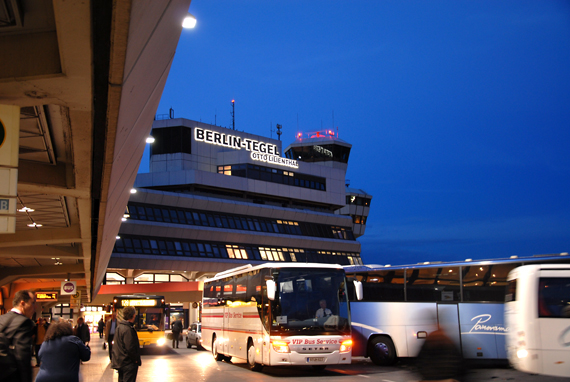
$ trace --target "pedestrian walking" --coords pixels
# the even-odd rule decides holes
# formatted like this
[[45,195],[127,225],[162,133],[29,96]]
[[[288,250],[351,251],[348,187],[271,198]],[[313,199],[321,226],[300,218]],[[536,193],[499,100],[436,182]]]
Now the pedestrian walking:
[[79,317],[77,321],[77,324],[74,330],[74,333],[85,345],[89,346],[90,338],[90,332],[89,327],[86,323],[85,325],[84,319],[83,317]]
[[35,298],[33,293],[28,290],[19,290],[15,295],[13,302],[13,309],[0,317],[0,331],[4,334],[11,344],[11,348],[8,352],[9,359],[3,362],[1,366],[2,381],[7,382],[31,382],[33,373],[31,364],[33,337],[35,328],[35,324],[31,319],[34,313],[35,307]]
[[49,323],[42,317],[40,317],[37,321],[35,333],[35,354],[37,362],[36,361],[36,366],[40,367],[40,363],[38,357],[39,351],[43,342],[44,342],[46,332],[49,327]]
[[73,330],[70,324],[64,320],[56,323],[51,324],[46,333],[44,342],[40,349],[38,356],[38,360],[41,364],[40,369],[36,378],[35,382],[79,382],[79,370],[81,361],[85,362],[90,360],[91,353],[90,349],[84,344],[82,340],[73,334]]
[[114,338],[113,355],[111,361],[112,368],[117,369],[119,374],[118,378],[118,382],[135,382],[138,371],[138,367],[142,365],[140,354],[140,347],[137,333],[133,326],[136,316],[136,311],[134,307],[128,306],[122,310],[124,320],[119,322],[115,334]]
[[109,355],[109,359],[112,360],[112,349],[117,325],[116,312],[113,312],[111,318],[106,322],[105,327],[105,341],[107,342],[108,346]]
[[175,321],[172,324],[172,337],[173,341],[172,346],[174,348],[178,348],[179,346],[180,333],[183,331],[183,325],[181,319],[177,320],[174,318]]
[[103,335],[105,326],[105,323],[102,316],[98,323],[98,331],[100,340],[102,337],[103,339]]

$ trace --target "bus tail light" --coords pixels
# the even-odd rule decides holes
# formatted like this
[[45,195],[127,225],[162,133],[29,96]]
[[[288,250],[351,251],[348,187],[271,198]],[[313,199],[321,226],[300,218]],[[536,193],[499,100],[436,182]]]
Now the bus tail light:
[[353,343],[351,339],[346,340],[342,341],[340,348],[340,352],[343,353],[350,352],[352,348]]
[[288,341],[278,340],[271,340],[271,343],[274,350],[278,353],[289,353],[290,351],[289,347],[289,343]]

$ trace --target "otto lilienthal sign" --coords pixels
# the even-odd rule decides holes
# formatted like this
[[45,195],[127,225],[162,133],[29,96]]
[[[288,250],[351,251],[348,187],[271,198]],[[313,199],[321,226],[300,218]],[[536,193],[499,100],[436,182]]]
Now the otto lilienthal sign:
[[9,233],[15,233],[17,184],[18,174],[19,132],[19,121],[20,109],[18,106],[4,105],[0,105],[0,234]]

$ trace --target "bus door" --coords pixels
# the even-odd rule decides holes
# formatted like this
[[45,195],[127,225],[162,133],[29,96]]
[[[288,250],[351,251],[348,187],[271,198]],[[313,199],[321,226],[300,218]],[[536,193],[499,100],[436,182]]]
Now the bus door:
[[462,303],[460,307],[460,319],[463,357],[469,359],[499,359],[506,358],[505,341],[506,328],[504,322],[504,304],[500,303]]
[[[270,307],[272,303],[267,297],[267,289],[264,285],[261,288],[262,291],[261,296],[262,306],[261,310],[262,334],[263,337],[261,353],[262,351],[262,363],[265,365],[270,365],[270,358],[271,344],[267,339],[271,334],[271,324],[272,320]],[[262,278],[262,283],[266,281]]]
[[437,303],[437,312],[438,324],[440,328],[444,330],[446,334],[453,342],[457,348],[461,351],[462,347],[459,320],[459,311],[458,304],[450,303]]

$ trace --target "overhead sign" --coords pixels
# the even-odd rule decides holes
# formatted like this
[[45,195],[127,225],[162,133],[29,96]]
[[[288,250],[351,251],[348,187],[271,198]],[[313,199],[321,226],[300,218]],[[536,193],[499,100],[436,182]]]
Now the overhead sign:
[[36,301],[56,301],[58,300],[58,296],[57,292],[36,292],[35,297],[36,295]]
[[218,132],[196,127],[194,129],[194,137],[196,141],[222,146],[238,150],[244,149],[251,152],[251,159],[277,165],[298,168],[298,162],[295,160],[279,156],[278,146],[273,144],[233,135]]
[[0,234],[11,233],[15,233],[16,212],[17,204],[16,198],[17,194],[18,166],[20,106],[0,105]]
[[61,282],[61,295],[75,295],[77,292],[77,286],[75,281],[63,281],[65,282]]
[[158,301],[150,299],[146,299],[144,300],[122,300],[121,302],[121,306],[125,307],[126,306],[146,306],[144,307],[152,306],[156,306]]

